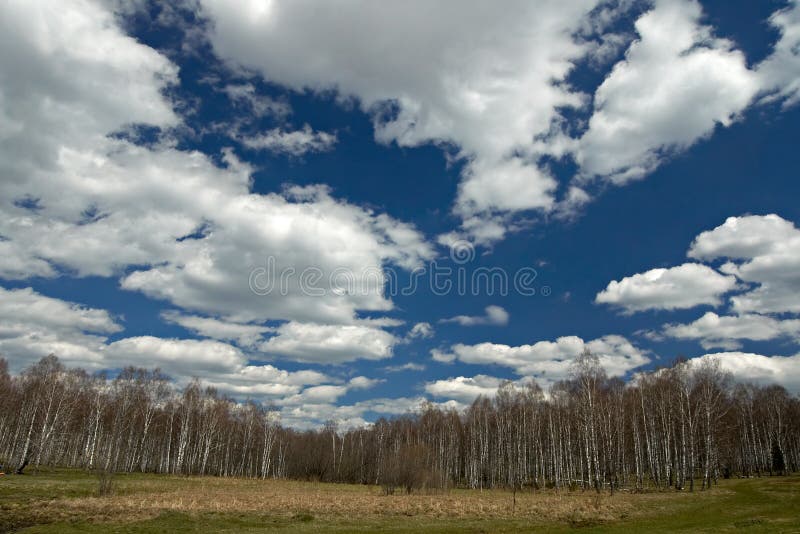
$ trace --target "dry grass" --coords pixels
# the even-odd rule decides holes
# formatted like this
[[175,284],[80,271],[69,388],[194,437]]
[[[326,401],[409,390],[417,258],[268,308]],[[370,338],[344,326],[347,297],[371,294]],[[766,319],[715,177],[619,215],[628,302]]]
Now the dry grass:
[[537,530],[567,531],[575,527],[592,527],[587,530],[617,531],[698,530],[733,532],[745,527],[750,530],[794,532],[800,525],[800,478],[727,481],[714,490],[694,493],[669,491],[638,494],[619,492],[612,496],[591,492],[546,491],[517,493],[514,511],[512,492],[499,490],[479,491],[456,489],[444,494],[384,496],[378,487],[287,481],[153,475],[116,475],[113,495],[97,497],[97,479],[90,474],[73,471],[59,471],[32,476],[6,478],[0,482],[0,531],[13,530],[36,525],[34,532],[62,532],[76,524],[74,531],[107,531],[112,524],[115,531],[150,532],[201,531],[212,522],[211,530],[234,532],[259,532],[279,527],[292,532],[332,531],[433,532],[487,531],[508,532]]
[[174,512],[255,513],[287,517],[309,514],[317,518],[382,518],[410,516],[417,517],[463,519],[492,519],[511,518],[532,520],[538,522],[568,522],[572,524],[607,522],[634,516],[638,510],[652,510],[667,498],[671,501],[685,499],[684,495],[671,493],[599,495],[593,492],[557,492],[517,493],[515,509],[512,513],[512,493],[499,490],[484,491],[454,490],[444,494],[384,496],[376,487],[287,481],[208,478],[156,477],[145,481],[121,481],[119,494],[108,497],[84,497],[52,500],[41,504],[53,514],[70,517],[92,517],[100,520],[132,521],[155,517],[166,511]]

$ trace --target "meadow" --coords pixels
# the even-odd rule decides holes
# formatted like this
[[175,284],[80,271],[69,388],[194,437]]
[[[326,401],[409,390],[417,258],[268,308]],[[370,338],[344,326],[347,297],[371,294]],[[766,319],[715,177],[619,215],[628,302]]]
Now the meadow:
[[111,495],[98,496],[98,476],[83,471],[58,469],[18,476],[0,476],[0,532],[256,532],[267,531],[292,532],[563,532],[578,529],[582,532],[635,532],[672,531],[695,532],[800,532],[800,476],[722,480],[713,490],[691,494],[675,491],[599,493],[591,491],[531,491],[475,490],[453,489],[435,494],[383,495],[379,487],[277,480],[132,474],[116,474]]

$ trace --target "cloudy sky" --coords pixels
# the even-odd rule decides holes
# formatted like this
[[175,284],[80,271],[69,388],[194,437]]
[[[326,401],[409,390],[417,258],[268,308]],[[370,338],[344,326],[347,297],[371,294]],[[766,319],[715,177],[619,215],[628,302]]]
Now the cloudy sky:
[[228,395],[274,403],[287,425],[312,426],[330,418],[353,425],[414,409],[423,398],[459,408],[504,381],[537,379],[544,387],[568,375],[570,361],[586,348],[599,355],[609,374],[623,377],[683,358],[714,358],[743,381],[776,382],[800,392],[800,151],[800,2],[788,1],[609,0],[473,2],[198,0],[165,3],[142,0],[11,0],[0,4],[0,256],[0,351],[15,372],[52,352],[69,365],[111,372],[127,365],[159,367],[181,385],[194,377]]

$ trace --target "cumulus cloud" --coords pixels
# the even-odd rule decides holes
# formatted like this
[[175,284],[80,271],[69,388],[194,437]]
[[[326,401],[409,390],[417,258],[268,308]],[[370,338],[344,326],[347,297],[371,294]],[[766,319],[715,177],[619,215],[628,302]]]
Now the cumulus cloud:
[[419,264],[422,258],[432,256],[432,250],[412,226],[333,199],[324,187],[290,189],[282,195],[241,195],[219,206],[211,219],[214,229],[200,239],[186,239],[172,245],[174,255],[172,261],[128,274],[122,281],[122,288],[142,291],[149,296],[168,300],[181,307],[222,315],[240,322],[261,321],[268,319],[292,319],[323,322],[346,322],[354,320],[357,310],[389,310],[393,304],[383,294],[385,278],[382,267],[386,261],[409,267]]
[[[242,398],[248,397],[267,398],[298,394],[307,386],[320,385],[334,380],[318,371],[304,370],[288,372],[269,365],[251,365],[240,349],[217,340],[168,339],[151,336],[128,337],[109,343],[108,336],[119,332],[123,329],[106,310],[92,308],[42,295],[29,288],[14,290],[0,289],[0,354],[9,359],[12,369],[18,371],[42,357],[52,353],[71,367],[79,366],[91,371],[122,368],[131,365],[160,369],[172,377],[179,384],[184,384],[194,377],[199,378],[204,385],[216,387],[220,392]],[[351,380],[350,387],[363,389],[375,383],[364,377],[357,377]]]
[[729,217],[723,224],[712,230],[705,231],[698,235],[692,243],[687,256],[702,260],[713,260],[717,258],[748,258],[760,256],[771,252],[780,244],[797,238],[798,231],[791,222],[785,220],[774,214],[762,216],[755,215],[738,217]]
[[431,349],[431,358],[435,361],[442,363],[451,363],[456,360],[457,356],[451,352],[445,350],[439,349]]
[[[400,414],[416,410],[426,401],[423,397],[390,399],[376,398],[342,406],[334,404],[350,391],[374,388],[384,380],[357,375],[345,382],[314,370],[287,371],[268,364],[251,364],[240,348],[212,339],[170,339],[151,336],[128,337],[109,343],[107,336],[123,329],[106,310],[91,308],[45,296],[30,289],[11,290],[0,288],[0,353],[9,359],[13,370],[18,370],[53,352],[69,366],[80,366],[90,370],[113,369],[131,365],[160,369],[182,386],[197,377],[203,386],[214,387],[221,393],[240,399],[251,398],[277,405],[285,424],[301,428],[318,426],[328,419],[334,419],[344,426],[367,425],[366,416]],[[188,318],[195,326],[214,329],[222,327],[225,334],[227,325],[192,322],[193,316]],[[446,408],[464,407],[453,399],[436,404]]]
[[391,357],[393,347],[398,341],[392,334],[374,327],[363,325],[324,325],[312,323],[301,323],[292,321],[278,327],[275,335],[259,346],[259,351],[302,362],[327,363],[342,363],[359,359],[378,360]]
[[740,340],[764,341],[788,337],[795,339],[800,338],[800,319],[779,320],[767,316],[751,314],[735,316],[720,316],[713,312],[708,312],[690,324],[668,324],[664,326],[663,331],[664,335],[674,338],[699,340],[702,347],[708,349],[716,347],[731,350],[741,347]]
[[[649,309],[681,309],[703,304],[719,306],[725,293],[736,292],[729,297],[732,309],[740,314],[800,313],[800,304],[794,297],[800,289],[800,232],[793,223],[774,214],[730,217],[722,225],[697,235],[686,254],[691,258],[709,263],[720,260],[727,260],[718,268],[723,274],[706,265],[690,263],[668,269],[659,268],[611,282],[608,287],[597,295],[596,302],[617,305],[629,313]],[[737,286],[737,279],[748,284]]]
[[340,385],[321,385],[307,388],[298,394],[281,400],[281,404],[288,405],[300,404],[302,405],[324,403],[335,403],[339,398],[347,393],[348,387]]
[[[181,387],[196,377],[204,387],[215,387],[220,393],[240,399],[250,398],[274,404],[279,408],[285,423],[303,427],[316,426],[333,417],[344,419],[349,412],[349,423],[366,424],[365,420],[356,418],[354,414],[377,413],[401,413],[421,405],[422,399],[394,404],[392,400],[365,401],[351,407],[337,407],[333,404],[349,391],[371,389],[384,380],[360,376],[353,377],[345,383],[317,371],[309,370],[287,371],[268,364],[251,364],[244,353],[236,347],[216,340],[168,339],[151,336],[128,337],[109,343],[106,335],[118,332],[122,329],[105,310],[90,308],[42,295],[30,289],[8,290],[0,288],[0,353],[9,359],[12,369],[17,371],[47,354],[54,353],[69,366],[80,366],[89,370],[114,369],[130,365],[161,369]],[[316,406],[316,415],[311,408],[302,419],[293,417],[306,410],[305,406]]]
[[[274,97],[263,93],[252,83],[231,83],[222,85],[222,80],[215,76],[207,80],[216,91],[223,93],[228,97],[234,110],[239,111],[227,119],[215,122],[202,128],[201,132],[218,134],[238,143],[244,148],[254,151],[264,151],[292,157],[300,157],[306,154],[332,151],[338,140],[337,134],[323,131],[315,131],[307,122],[300,127],[293,127],[287,120],[292,113],[292,109],[286,97]],[[265,130],[263,123],[265,116],[278,125]]]
[[173,310],[164,312],[160,315],[165,321],[177,324],[202,336],[223,341],[231,341],[242,347],[253,347],[260,341],[265,333],[274,331],[274,329],[263,325],[244,324],[220,320],[214,318],[183,314]]
[[757,383],[766,385],[777,384],[781,385],[794,394],[800,393],[800,355],[788,356],[766,356],[757,354],[737,352],[723,352],[706,355],[690,360],[693,365],[697,365],[706,360],[718,361],[721,369],[731,373],[737,381]]
[[770,18],[770,22],[780,33],[780,37],[772,53],[757,68],[763,88],[767,93],[764,98],[765,101],[782,101],[784,108],[800,102],[800,3],[796,0],[790,0],[789,5],[785,8],[774,13]]
[[17,289],[7,289],[0,287],[0,312],[3,316],[3,323],[19,322],[24,323],[36,323],[54,331],[69,330],[79,330],[109,334],[121,331],[122,327],[118,324],[106,310],[91,308],[42,295],[31,288]]
[[413,338],[431,338],[434,334],[434,330],[430,323],[424,322],[420,322],[415,324],[409,332],[409,336]]
[[606,288],[596,296],[595,302],[617,306],[629,313],[652,309],[670,310],[691,308],[700,305],[720,306],[722,296],[736,287],[736,280],[734,276],[720,274],[710,267],[695,263],[688,263],[668,269],[660,268],[623,278],[619,281],[611,281]]
[[426,322],[420,322],[413,325],[413,327],[407,332],[402,341],[405,343],[410,343],[415,340],[420,339],[427,339],[433,337],[435,333],[434,329],[430,323]]
[[[0,171],[5,178],[0,184],[0,277],[13,278],[67,274],[81,276],[112,276],[125,272],[121,287],[232,323],[264,322],[271,319],[312,321],[335,324],[354,322],[360,310],[389,310],[393,303],[383,295],[382,267],[390,262],[408,269],[433,256],[433,249],[413,226],[334,198],[326,187],[291,188],[279,193],[260,195],[250,193],[252,169],[226,149],[221,167],[205,154],[174,149],[169,141],[171,129],[180,123],[165,92],[176,79],[177,67],[164,56],[124,34],[107,4],[66,0],[48,8],[24,2],[3,4],[2,37],[15,52],[0,57]],[[277,259],[272,276],[292,270],[296,273],[284,291],[259,292],[252,289],[250,276],[265,270],[269,255]],[[158,141],[146,146],[136,145],[125,132],[140,124],[156,128]],[[353,274],[351,291],[335,291],[330,278],[338,268]],[[308,294],[298,277],[311,270],[323,295]],[[237,98],[249,99],[252,95],[248,87],[229,91]]]
[[485,308],[485,316],[469,316],[461,315],[450,318],[440,320],[441,323],[456,323],[462,326],[489,325],[500,326],[504,326],[508,324],[510,314],[503,308],[496,305],[490,305]]
[[[297,428],[315,428],[328,421],[334,421],[341,428],[346,428],[362,426],[369,424],[366,418],[374,416],[387,416],[409,414],[419,410],[422,405],[428,401],[423,397],[410,397],[388,398],[381,397],[356,402],[352,404],[337,405],[330,402],[306,402],[285,406],[281,412],[282,422]],[[445,402],[433,404],[446,408],[462,408],[462,404],[451,400]]]
[[386,381],[383,379],[375,379],[363,376],[357,376],[352,378],[348,382],[348,386],[353,389],[370,389]]
[[442,362],[451,357],[463,363],[490,365],[497,365],[513,369],[518,375],[534,377],[539,381],[546,384],[568,377],[572,363],[586,348],[598,356],[599,360],[610,376],[621,376],[629,371],[647,364],[650,360],[647,355],[622,336],[610,335],[587,342],[576,336],[565,336],[552,341],[540,341],[532,345],[512,346],[487,342],[474,345],[457,344],[452,346],[449,353],[439,353]]
[[698,2],[690,0],[656,0],[654,9],[641,16],[635,24],[639,38],[630,45],[624,60],[619,62],[597,90],[594,99],[594,111],[587,130],[580,140],[576,155],[583,176],[601,176],[615,183],[622,183],[649,174],[669,152],[684,149],[712,133],[717,124],[728,126],[749,103],[760,89],[757,75],[747,68],[744,53],[735,49],[730,41],[714,37],[712,28],[700,24],[702,9]]
[[[125,175],[126,164],[108,164],[106,152],[114,147],[122,151],[120,160],[129,155],[125,142],[106,139],[106,135],[140,122],[167,129],[179,122],[162,91],[176,80],[177,69],[167,58],[123,33],[116,24],[113,15],[97,2],[4,2],[0,19],[0,47],[14,52],[0,57],[0,151],[0,235],[4,236],[0,275],[5,278],[26,278],[30,276],[56,276],[53,260],[78,273],[107,275],[117,263],[160,257],[158,244],[167,232],[180,232],[192,224],[184,217],[162,213],[138,218],[137,225],[131,224],[147,194],[170,189],[169,183],[155,184],[147,171],[133,178]],[[130,181],[141,185],[128,187],[130,208],[126,215],[112,216],[98,199],[104,196],[111,202],[118,202],[119,184]],[[17,202],[25,198],[36,201],[37,210],[26,209]],[[135,226],[151,239],[131,239],[136,232]],[[97,224],[77,225],[97,219]]]
[[[619,184],[651,173],[669,154],[683,150],[732,122],[764,92],[789,104],[796,99],[800,71],[797,51],[799,7],[795,2],[769,19],[782,35],[768,59],[754,69],[748,68],[744,54],[703,22],[703,10],[697,0],[654,0],[635,22],[635,37],[612,30],[614,20],[635,10],[636,2],[519,2],[500,10],[480,2],[461,2],[457,9],[408,1],[388,8],[361,1],[335,6],[309,0],[287,3],[249,2],[235,9],[222,0],[202,0],[203,13],[211,20],[209,38],[216,52],[231,63],[258,71],[267,79],[297,91],[333,91],[343,103],[355,101],[373,118],[376,141],[407,147],[436,143],[464,165],[454,209],[463,221],[457,235],[485,244],[501,239],[515,226],[508,215],[523,210],[570,214],[590,199],[578,186],[562,200],[556,200],[557,183],[542,156],[574,156],[582,180],[598,176]],[[612,69],[591,100],[564,82],[576,63],[586,59],[598,69],[627,46],[626,55]],[[576,125],[566,123],[559,110],[568,106],[592,111],[587,128],[578,138],[571,137]]]
[[800,340],[800,321],[797,317],[800,307],[795,296],[800,289],[800,232],[793,223],[774,214],[731,217],[718,227],[701,233],[693,240],[687,254],[692,259],[707,262],[724,262],[718,268],[724,275],[706,265],[690,263],[668,269],[656,269],[612,282],[597,296],[596,301],[620,306],[628,313],[648,309],[672,309],[687,308],[701,304],[719,306],[725,293],[734,315],[720,315],[711,311],[688,324],[668,323],[659,330],[643,333],[650,339],[661,341],[664,337],[697,340],[704,349],[718,348],[733,350],[741,348],[743,341]]
[[[307,396],[314,397],[341,388],[346,392],[348,387],[337,384],[330,384],[334,379],[322,373],[312,370],[286,371],[268,364],[250,364],[244,354],[236,347],[214,340],[168,339],[151,336],[142,336],[122,339],[108,345],[104,352],[106,367],[129,365],[134,362],[139,366],[161,369],[180,384],[184,384],[193,378],[199,379],[202,385],[216,388],[220,392],[239,399],[250,398],[281,404],[286,400],[301,395],[308,389],[312,389]],[[311,388],[324,388],[317,391]]]
[[0,355],[9,358],[12,369],[16,371],[42,357],[54,353],[71,365],[79,365],[94,369],[101,368],[103,360],[103,348],[108,335],[122,331],[122,326],[105,310],[85,307],[78,304],[45,296],[30,288],[11,290],[0,287]]
[[494,397],[498,388],[507,380],[485,375],[477,375],[473,377],[466,377],[462,376],[441,380],[434,381],[426,383],[424,387],[425,392],[436,397],[443,397],[453,399],[460,402],[466,403],[470,403],[479,396],[490,397]]
[[731,259],[720,269],[756,286],[750,291],[731,297],[732,308],[739,313],[765,313],[800,312],[800,302],[796,297],[800,289],[800,231],[790,222],[774,214],[760,216],[756,215],[728,218],[723,224],[712,230],[701,233],[693,242],[688,253],[690,257],[706,261],[721,259]]
[[[455,209],[462,217],[464,234],[484,243],[502,237],[509,222],[498,214],[530,209],[551,210],[555,205],[555,180],[540,159],[544,155],[574,154],[584,177],[601,176],[619,184],[649,173],[671,152],[682,150],[712,134],[717,125],[727,126],[764,91],[793,102],[800,70],[796,49],[799,8],[795,2],[770,18],[782,35],[769,59],[749,70],[744,55],[729,40],[716,37],[713,28],[702,23],[703,11],[695,0],[659,0],[635,22],[637,38],[607,31],[614,19],[632,8],[634,2],[609,3],[589,0],[571,4],[569,10],[554,2],[526,3],[501,11],[476,3],[460,3],[458,11],[409,3],[386,10],[360,2],[334,8],[309,1],[236,9],[218,0],[203,0],[204,13],[212,20],[210,39],[218,54],[234,63],[258,70],[268,79],[296,90],[337,91],[343,102],[354,96],[374,120],[376,140],[409,147],[436,142],[466,161]],[[595,94],[589,128],[578,140],[559,132],[560,106],[584,107],[589,100],[562,82],[577,61],[587,58],[600,65],[629,43],[625,58],[616,64]],[[311,50],[319,61],[297,61]],[[408,41],[408,28],[413,28],[416,39]],[[483,231],[487,225],[493,229],[491,238]]]
[[[795,1],[769,19],[782,35],[767,60],[749,69],[743,53],[703,21],[702,6],[695,0],[655,0],[645,3],[584,0],[565,6],[556,2],[519,2],[502,10],[477,2],[460,2],[459,9],[408,2],[389,8],[361,1],[333,7],[308,0],[288,3],[248,3],[239,10],[220,0],[201,0],[202,12],[211,21],[208,37],[218,55],[233,64],[258,71],[268,80],[298,91],[334,92],[343,103],[357,102],[374,120],[376,140],[401,146],[440,145],[452,159],[465,161],[454,210],[462,219],[460,235],[484,244],[500,239],[516,225],[506,215],[527,209],[570,214],[588,199],[572,196],[556,203],[557,184],[542,156],[574,156],[582,179],[600,176],[619,185],[653,171],[669,154],[683,150],[732,122],[760,96],[795,103],[800,72],[797,48],[800,8]],[[626,56],[613,67],[591,100],[564,82],[576,63],[586,60],[601,69],[626,46]],[[592,111],[587,129],[577,138],[571,137],[577,125],[566,122],[559,111],[568,106]],[[651,7],[636,19],[634,36],[616,32],[612,24],[622,16],[637,12],[640,5]]]
[[[289,398],[320,407],[319,414],[364,423],[358,414],[397,410],[396,401],[368,403],[347,410],[332,406],[348,391],[376,386],[375,378],[357,377],[348,382],[308,369],[289,371],[249,361],[258,345],[280,349],[283,357],[327,362],[389,357],[395,338],[381,329],[391,322],[354,326],[361,310],[388,310],[394,305],[383,293],[382,267],[391,263],[409,269],[433,257],[433,249],[413,226],[337,199],[324,187],[297,187],[266,195],[251,194],[252,169],[225,149],[219,165],[209,155],[176,149],[172,129],[182,125],[167,94],[179,70],[166,57],[123,33],[107,3],[66,0],[46,3],[14,2],[0,6],[0,44],[15,53],[0,56],[0,272],[0,277],[23,279],[36,276],[123,276],[121,286],[181,307],[163,317],[208,339],[167,339],[143,335],[108,341],[121,328],[107,312],[50,299],[31,290],[5,291],[0,300],[0,350],[16,370],[52,352],[68,364],[94,371],[131,365],[159,367],[181,386],[193,377],[227,395],[280,403],[287,424],[300,424]],[[328,148],[335,139],[331,135],[302,129],[294,134],[286,127],[261,145],[291,153]],[[244,84],[223,89],[234,104],[254,115],[280,117],[291,111],[282,101],[266,99]],[[139,124],[154,128],[155,141],[143,147],[134,142]],[[353,274],[345,291],[330,281],[337,269]],[[268,340],[267,320],[289,320]],[[300,273],[314,271],[314,287],[301,287]],[[277,277],[291,270],[298,275],[279,288]],[[310,411],[304,425],[320,424]]]
[[579,106],[584,98],[562,82],[577,60],[597,47],[574,38],[599,1],[556,2],[516,2],[501,9],[482,2],[460,2],[458,8],[421,2],[402,2],[387,6],[365,1],[334,5],[323,2],[249,3],[232,10],[230,3],[217,0],[203,0],[204,13],[212,20],[210,39],[217,53],[233,63],[258,70],[269,80],[297,90],[336,90],[343,101],[356,96],[361,108],[372,116],[377,141],[411,147],[434,142],[465,163],[455,209],[466,220],[473,219],[473,230],[479,233],[493,212],[533,209],[549,210],[553,205],[556,182],[547,169],[539,165],[534,138],[548,134],[561,106]]
[[[398,325],[391,319],[363,320],[361,311],[390,311],[394,303],[384,294],[382,268],[389,263],[410,269],[435,256],[432,247],[412,225],[338,198],[325,186],[296,187],[269,194],[252,194],[253,169],[226,149],[220,157],[178,149],[174,134],[182,124],[169,95],[179,69],[167,57],[125,34],[113,9],[124,7],[118,2],[65,1],[7,2],[0,7],[0,46],[13,52],[0,58],[0,277],[121,276],[121,286],[179,307],[163,317],[207,339],[164,339],[146,335],[109,341],[122,328],[108,312],[46,297],[31,290],[3,290],[0,302],[0,350],[20,366],[53,351],[70,364],[94,370],[130,364],[158,365],[181,381],[194,376],[230,395],[286,399],[286,416],[362,421],[367,413],[398,413],[420,399],[380,399],[337,408],[334,404],[350,391],[375,386],[372,378],[335,379],[312,370],[288,371],[247,361],[259,349],[277,357],[319,363],[388,359],[399,339],[383,329]],[[702,24],[698,4],[684,0],[660,1],[637,22],[638,38],[598,91],[588,131],[580,141],[559,134],[559,107],[587,105],[588,99],[563,83],[574,63],[588,54],[600,62],[626,43],[626,37],[599,34],[593,43],[576,36],[595,16],[596,1],[520,3],[502,10],[481,2],[450,6],[407,3],[379,7],[366,1],[343,5],[249,2],[236,9],[216,0],[203,0],[215,51],[234,62],[260,70],[271,80],[295,90],[336,91],[341,101],[354,97],[374,121],[376,140],[405,147],[435,143],[464,168],[454,208],[462,220],[460,232],[481,243],[501,239],[513,226],[506,212],[556,209],[556,183],[540,156],[577,154],[583,175],[603,174],[620,183],[657,166],[665,152],[684,148],[732,120],[753,98],[753,84],[788,106],[797,100],[797,3],[771,17],[781,34],[773,54],[753,71],[743,70],[742,55]],[[648,298],[662,298],[672,310],[692,299],[669,285],[696,284],[704,304],[716,304],[736,277],[755,287],[731,299],[738,318],[715,318],[726,339],[705,336],[706,321],[674,326],[682,334],[713,343],[790,332],[790,322],[753,314],[797,312],[798,231],[778,216],[741,217],[697,238],[689,256],[702,261],[730,260],[717,271],[694,264],[664,270],[653,283],[645,273],[614,282],[600,295],[629,312],[654,306]],[[496,344],[464,345],[432,351],[434,361],[502,364],[520,373],[559,378],[584,346],[599,353],[612,374],[622,374],[649,359],[618,335],[588,342],[572,337],[517,347]],[[243,145],[295,155],[332,148],[335,134],[284,125],[259,133],[235,131]],[[284,118],[292,112],[285,100],[267,98],[246,82],[221,87],[234,106],[256,117]],[[453,318],[462,324],[501,324],[509,317],[500,307],[482,317]],[[590,200],[581,184],[570,186],[561,205],[568,211]],[[431,326],[418,322],[407,338],[429,338]],[[134,141],[142,125],[155,133],[147,147]],[[285,288],[270,287],[280,273],[295,272]],[[460,378],[463,386],[485,387],[488,379]],[[299,274],[313,273],[312,292]],[[333,275],[345,271],[345,288]],[[636,105],[624,110],[618,103],[626,99]]]
[[106,350],[107,359],[117,362],[122,366],[135,361],[139,366],[160,368],[169,373],[179,372],[183,376],[195,374],[220,373],[242,365],[245,359],[240,350],[230,345],[213,340],[167,339],[149,336],[127,338],[111,343]]
[[[551,144],[551,151],[572,153],[580,168],[578,178],[583,181],[596,177],[621,185],[649,174],[671,155],[685,150],[697,142],[712,135],[718,127],[727,127],[738,119],[744,111],[756,103],[780,101],[784,108],[797,103],[800,98],[800,6],[796,0],[791,0],[788,7],[777,11],[770,17],[770,22],[780,33],[780,37],[768,57],[754,68],[748,68],[744,54],[729,40],[714,36],[714,28],[703,24],[703,11],[700,2],[693,0],[654,0],[652,8],[634,22],[638,38],[631,42],[622,60],[618,62],[595,92],[592,112],[587,129],[579,139]],[[576,204],[566,197],[559,205],[560,212],[571,214],[585,201]],[[610,47],[619,46],[620,40],[614,37],[608,40]]]

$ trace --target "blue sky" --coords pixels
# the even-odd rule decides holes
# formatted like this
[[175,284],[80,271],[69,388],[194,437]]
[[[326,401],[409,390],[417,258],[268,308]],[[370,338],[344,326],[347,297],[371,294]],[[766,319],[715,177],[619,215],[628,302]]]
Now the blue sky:
[[[414,409],[423,398],[460,408],[479,394],[491,395],[502,380],[537,380],[544,388],[568,375],[570,361],[586,347],[599,355],[611,374],[631,378],[637,371],[671,363],[676,357],[716,359],[739,380],[775,381],[800,391],[800,241],[796,150],[800,119],[800,5],[795,2],[696,2],[691,0],[546,2],[510,2],[504,10],[482,3],[355,3],[189,0],[168,6],[151,2],[10,2],[2,8],[4,57],[0,62],[0,348],[15,372],[53,351],[68,365],[112,372],[126,365],[159,366],[180,385],[194,377],[228,395],[273,403],[289,425],[312,426],[330,418],[352,425]],[[431,290],[430,270],[450,269],[449,283],[489,268],[509,278],[509,292]],[[252,291],[253,274],[270,262],[293,277],[285,291]],[[364,274],[382,272],[403,287],[416,277],[418,289],[404,295]],[[309,269],[320,274],[311,294],[298,277]],[[524,292],[512,286],[518,272],[532,274]]]

